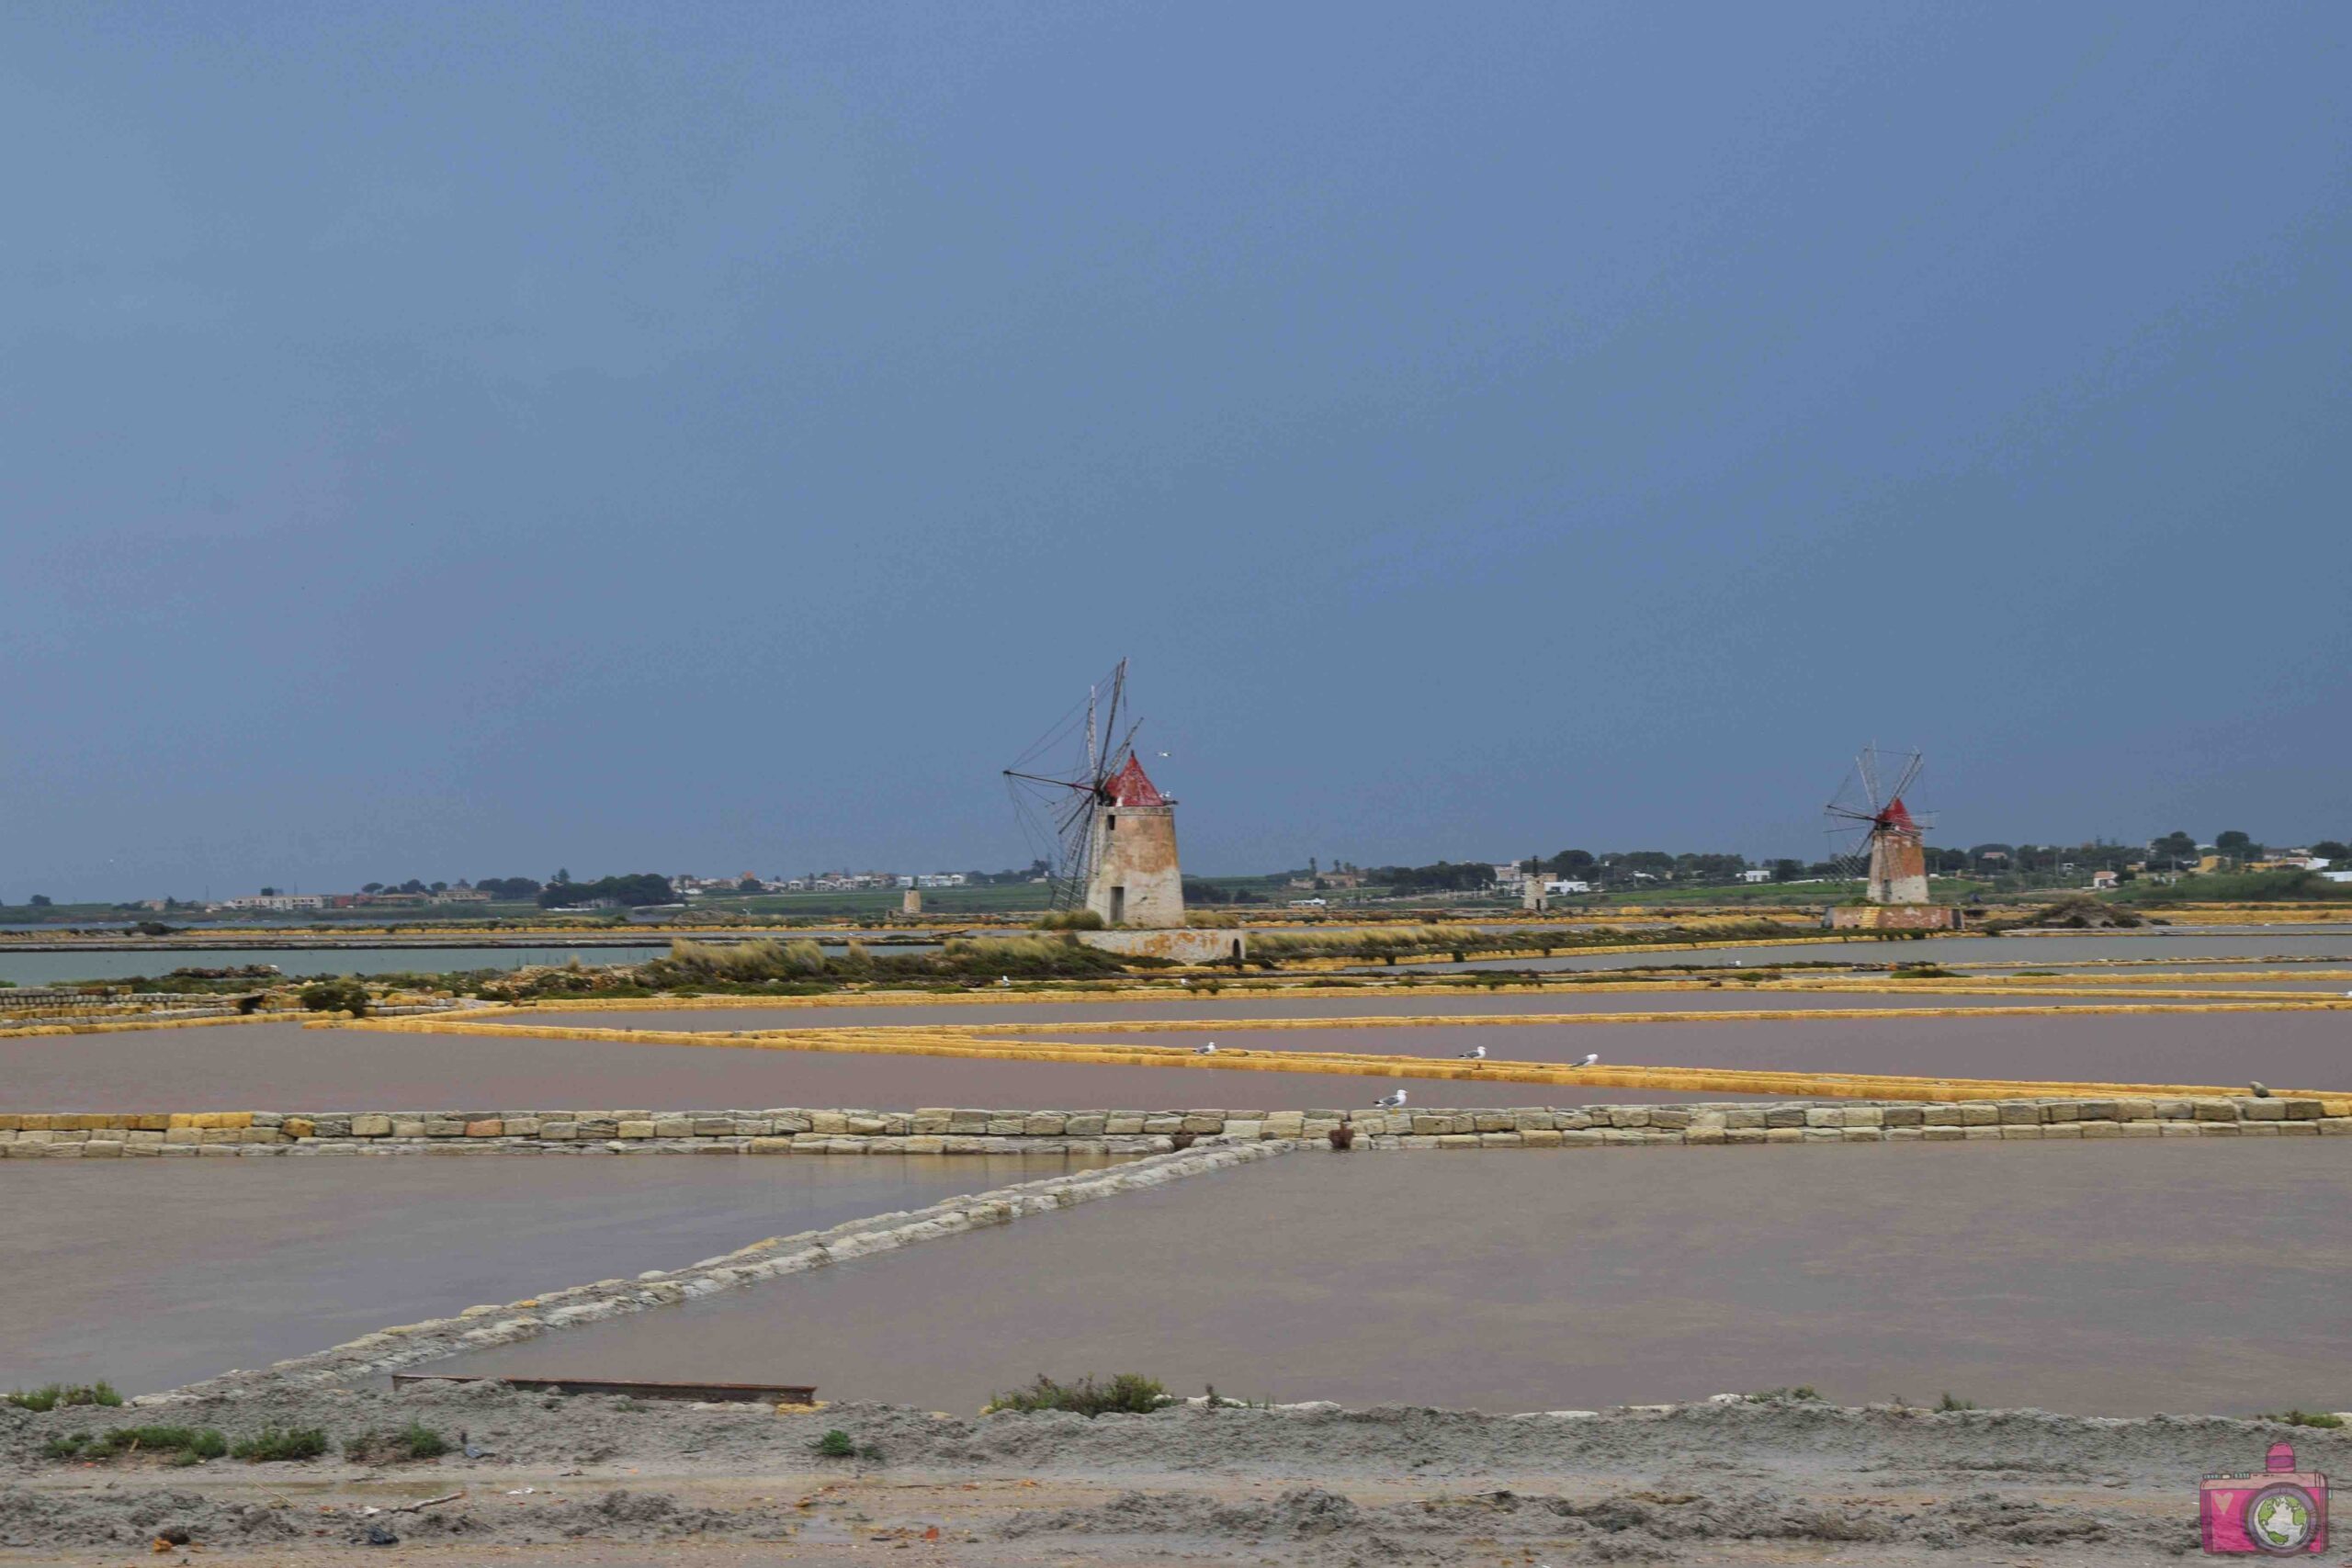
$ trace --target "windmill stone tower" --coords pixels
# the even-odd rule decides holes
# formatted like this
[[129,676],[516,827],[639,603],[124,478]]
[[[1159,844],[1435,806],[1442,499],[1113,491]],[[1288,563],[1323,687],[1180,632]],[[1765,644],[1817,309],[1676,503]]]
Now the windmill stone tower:
[[1833,858],[1848,874],[1864,878],[1863,904],[1832,908],[1825,912],[1825,923],[1832,928],[1913,934],[1962,928],[1964,917],[1958,908],[1933,905],[1924,852],[1924,829],[1932,823],[1914,814],[1903,797],[1917,782],[1924,760],[1917,751],[1901,755],[1892,774],[1874,744],[1861,751],[1838,796],[1826,807],[1833,845]]
[[1871,833],[1866,892],[1868,901],[1879,905],[1925,905],[1930,901],[1921,831],[1898,794],[1878,817],[1875,831]]
[[1121,768],[1102,784],[1092,809],[1086,906],[1113,927],[1178,928],[1185,923],[1173,816],[1174,801],[1163,795],[1147,776],[1131,750]]

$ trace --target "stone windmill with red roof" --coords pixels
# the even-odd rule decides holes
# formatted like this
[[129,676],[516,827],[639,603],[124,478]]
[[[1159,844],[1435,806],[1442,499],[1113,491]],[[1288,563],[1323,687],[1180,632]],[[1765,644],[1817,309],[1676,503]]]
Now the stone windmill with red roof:
[[[1126,714],[1126,661],[1123,660],[1107,679],[1091,688],[1084,702],[1004,773],[1025,828],[1048,867],[1052,906],[1057,909],[1091,909],[1110,927],[1179,928],[1186,924],[1173,818],[1174,800],[1163,795],[1145,773],[1132,742],[1140,725]],[[1061,772],[1049,772],[1040,763],[1075,742],[1078,754]]]
[[1877,906],[1922,906],[1931,901],[1924,852],[1924,829],[1933,822],[1906,806],[1905,795],[1914,791],[1924,764],[1919,752],[1883,754],[1874,744],[1862,750],[1836,797],[1826,807],[1834,859],[1849,875],[1865,874],[1867,901]]

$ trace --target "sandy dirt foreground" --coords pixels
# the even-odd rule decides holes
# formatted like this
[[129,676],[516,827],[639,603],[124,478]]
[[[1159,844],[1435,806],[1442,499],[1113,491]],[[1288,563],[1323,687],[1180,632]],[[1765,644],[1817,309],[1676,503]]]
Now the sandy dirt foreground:
[[[74,1466],[40,1458],[44,1438],[119,1424],[130,1411],[0,1412],[0,1562],[81,1563],[156,1561],[691,1563],[897,1562],[1020,1565],[1156,1563],[1202,1560],[1323,1563],[1554,1563],[1589,1562],[2122,1563],[2193,1552],[2197,1479],[2202,1472],[2256,1470],[2270,1441],[2293,1437],[2307,1468],[2342,1472],[2352,1461],[2344,1434],[2210,1418],[2086,1419],[2028,1411],[1956,1413],[1745,1402],[1531,1416],[1491,1416],[1416,1408],[1170,1409],[1150,1416],[1002,1416],[966,1420],[885,1405],[839,1405],[813,1415],[548,1396],[480,1385],[419,1393],[263,1391],[245,1398],[138,1413],[245,1432],[269,1423],[349,1432],[419,1420],[471,1441],[485,1455],[365,1471],[341,1463]],[[879,1458],[826,1461],[809,1449],[826,1427],[843,1428]]]

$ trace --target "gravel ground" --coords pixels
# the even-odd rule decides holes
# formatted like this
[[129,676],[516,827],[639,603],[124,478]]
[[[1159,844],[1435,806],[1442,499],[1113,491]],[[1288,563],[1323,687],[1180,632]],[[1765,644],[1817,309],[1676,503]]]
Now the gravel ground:
[[[242,1434],[266,1425],[322,1427],[337,1435],[420,1421],[470,1441],[481,1455],[368,1470],[329,1459],[305,1464],[66,1465],[40,1457],[43,1438],[120,1424],[129,1412],[0,1412],[0,1545],[15,1562],[117,1562],[174,1531],[207,1555],[319,1562],[368,1554],[371,1529],[447,1561],[655,1562],[854,1561],[902,1547],[910,1562],[1125,1563],[1233,1556],[1300,1562],[1943,1561],[2142,1562],[2193,1551],[2196,1482],[2202,1472],[2257,1468],[2268,1442],[2291,1436],[2307,1469],[2342,1471],[2352,1460],[2344,1434],[2202,1417],[2098,1421],[2029,1411],[1950,1413],[1747,1401],[1507,1417],[1411,1407],[1176,1408],[1148,1416],[1001,1416],[963,1420],[896,1406],[843,1404],[808,1415],[547,1396],[491,1385],[411,1391],[268,1391],[172,1410],[173,1418]],[[873,1458],[822,1461],[809,1446],[829,1427],[847,1431]]]

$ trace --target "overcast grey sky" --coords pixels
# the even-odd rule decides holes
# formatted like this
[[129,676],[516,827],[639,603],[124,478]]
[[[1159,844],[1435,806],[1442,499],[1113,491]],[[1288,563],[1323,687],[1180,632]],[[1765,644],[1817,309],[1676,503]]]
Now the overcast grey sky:
[[1017,863],[1024,849],[996,773],[1123,653],[1197,870],[1647,846],[1816,854],[1819,807],[1862,740],[1924,747],[1945,841],[2243,829],[2274,841],[2352,834],[2352,6],[2190,6],[234,5],[0,9],[0,897],[105,897],[484,874]]

